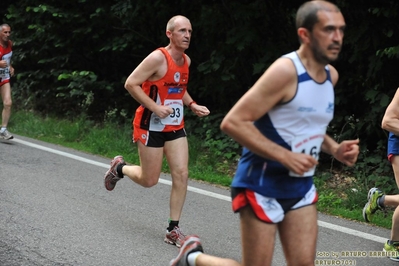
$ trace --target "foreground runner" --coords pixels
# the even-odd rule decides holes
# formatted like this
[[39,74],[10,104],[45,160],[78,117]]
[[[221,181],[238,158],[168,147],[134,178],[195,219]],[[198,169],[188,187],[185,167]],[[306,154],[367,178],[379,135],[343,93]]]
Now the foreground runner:
[[337,70],[328,63],[337,60],[342,45],[345,26],[344,18],[337,6],[326,1],[312,1],[304,3],[299,9],[296,18],[297,32],[301,44],[298,50],[285,55],[275,61],[247,93],[239,100],[222,121],[221,129],[245,147],[232,183],[232,209],[240,214],[242,246],[243,255],[241,264],[231,259],[219,258],[203,253],[202,245],[198,236],[188,236],[177,257],[169,265],[190,266],[236,265],[255,266],[264,266],[271,265],[275,242],[275,236],[278,231],[282,243],[287,265],[314,265],[318,229],[316,203],[318,198],[316,189],[313,183],[313,177],[320,151],[333,155],[339,161],[349,166],[355,163],[359,154],[358,140],[343,141],[339,144],[326,134],[327,127],[334,115],[334,87],[338,79]]

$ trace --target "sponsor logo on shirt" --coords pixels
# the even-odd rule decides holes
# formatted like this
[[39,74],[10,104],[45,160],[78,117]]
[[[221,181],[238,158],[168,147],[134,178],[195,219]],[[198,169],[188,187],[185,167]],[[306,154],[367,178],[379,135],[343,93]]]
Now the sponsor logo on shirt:
[[328,106],[326,110],[326,113],[333,113],[334,111],[334,103],[330,103],[332,102],[328,103]]
[[312,107],[299,107],[298,110],[300,112],[317,112],[315,111],[317,110]]

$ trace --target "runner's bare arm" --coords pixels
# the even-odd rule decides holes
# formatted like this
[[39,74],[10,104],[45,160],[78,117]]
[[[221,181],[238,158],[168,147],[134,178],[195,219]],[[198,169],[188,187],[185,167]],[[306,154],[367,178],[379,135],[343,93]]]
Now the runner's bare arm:
[[235,105],[224,118],[221,125],[222,130],[243,146],[262,157],[278,161],[295,173],[301,175],[317,164],[317,160],[308,154],[294,153],[265,137],[255,126],[253,122],[257,120],[279,103],[288,101],[292,99],[296,93],[297,81],[297,76],[295,68],[291,60],[286,58],[280,58],[273,63],[253,86]]
[[145,58],[128,77],[125,83],[125,88],[131,95],[134,99],[147,108],[154,112],[158,106],[154,101],[143,92],[141,85],[144,81],[159,78],[161,69],[166,60],[161,51],[154,51]]
[[399,88],[398,88],[393,98],[387,108],[383,117],[381,127],[386,130],[398,136],[399,136]]

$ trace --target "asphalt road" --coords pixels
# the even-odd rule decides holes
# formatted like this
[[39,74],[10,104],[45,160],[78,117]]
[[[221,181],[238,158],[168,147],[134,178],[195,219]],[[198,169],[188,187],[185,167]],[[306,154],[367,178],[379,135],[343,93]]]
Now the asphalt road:
[[[170,177],[163,173],[158,185],[149,189],[142,188],[129,180],[121,180],[112,192],[106,191],[103,184],[103,176],[111,160],[15,135],[15,140],[9,141],[0,140],[0,266],[74,265],[91,266],[111,265],[148,266],[168,265],[169,261],[178,254],[178,248],[163,242],[169,210]],[[241,253],[238,215],[231,213],[229,189],[221,188],[195,181],[190,181],[188,194],[181,221],[182,230],[187,234],[195,233],[201,237],[206,253],[240,260]],[[398,264],[381,255],[383,243],[389,236],[390,231],[363,223],[355,222],[319,214],[319,233],[317,265],[344,265],[381,266]],[[279,242],[277,242],[273,259],[273,266],[286,265]]]

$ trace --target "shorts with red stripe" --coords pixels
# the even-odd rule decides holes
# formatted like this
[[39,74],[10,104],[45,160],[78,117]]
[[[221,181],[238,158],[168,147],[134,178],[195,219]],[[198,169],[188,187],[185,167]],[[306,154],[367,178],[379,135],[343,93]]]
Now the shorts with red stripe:
[[252,209],[257,217],[257,218],[266,223],[271,223],[273,224],[281,222],[284,219],[285,215],[288,211],[295,210],[299,208],[315,204],[318,200],[318,196],[316,188],[313,184],[310,189],[303,198],[283,199],[279,199],[271,198],[267,197],[248,189],[244,188],[231,188],[232,202],[232,207],[234,212],[239,212],[241,208],[245,207],[249,205]]
[[4,80],[0,78],[0,87],[7,83],[10,83],[10,79],[4,79]]

